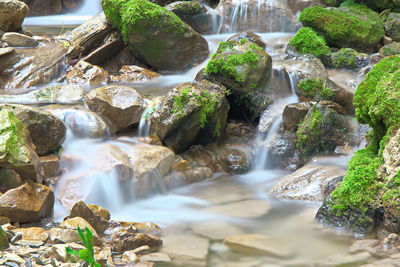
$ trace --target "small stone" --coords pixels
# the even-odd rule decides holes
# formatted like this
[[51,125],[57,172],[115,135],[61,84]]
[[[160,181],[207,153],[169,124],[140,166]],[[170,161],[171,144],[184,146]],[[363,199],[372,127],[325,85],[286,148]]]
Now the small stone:
[[126,263],[137,263],[139,260],[138,256],[131,250],[127,251],[125,251],[122,256],[122,261]]
[[15,48],[9,47],[5,47],[7,48],[0,48],[0,59],[3,56],[9,55],[15,53]]
[[95,214],[83,201],[80,201],[75,203],[71,210],[71,212],[69,216],[71,218],[77,217],[81,217],[87,221],[96,231],[97,233],[101,234],[107,229],[109,222],[101,216]]
[[158,237],[141,233],[137,233],[129,231],[123,229],[117,232],[113,235],[111,243],[112,245],[112,250],[118,252],[122,252],[135,249],[139,247],[147,245],[151,248],[151,251],[156,251],[160,248],[162,244],[162,240]]
[[78,250],[85,249],[85,247],[81,245],[74,243],[69,243],[67,244],[58,244],[52,245],[51,250],[51,252],[52,258],[56,258],[56,259],[64,262],[71,258],[75,258],[75,260],[78,260],[80,258],[77,256],[70,255],[66,252],[66,248],[69,248],[74,250]]
[[87,207],[92,211],[94,215],[100,216],[104,219],[108,221],[110,220],[110,215],[109,211],[97,205],[91,204],[87,204]]
[[13,47],[34,47],[38,45],[38,41],[37,41],[31,37],[28,36],[23,34],[12,32],[7,32],[1,37],[1,41],[5,42],[9,45]]
[[287,105],[284,109],[282,114],[282,118],[285,129],[286,129],[293,132],[297,130],[297,126],[304,118],[311,106],[309,103],[305,102],[300,102],[302,103],[291,104]]
[[51,241],[54,243],[66,243],[77,242],[81,242],[81,240],[78,231],[71,229],[52,228],[52,229],[49,230],[49,234],[50,240]]
[[128,227],[133,226],[134,229],[140,233],[148,234],[158,236],[160,237],[162,233],[162,231],[160,227],[156,224],[151,222],[135,223],[127,222],[118,222],[124,227]]
[[97,236],[97,233],[95,229],[84,219],[80,217],[75,217],[64,220],[61,224],[60,227],[66,229],[72,229],[77,230],[78,228],[78,227],[84,232],[86,228],[86,227],[92,232],[93,236]]
[[2,265],[6,263],[7,262],[11,262],[19,264],[21,266],[25,264],[25,260],[18,256],[17,254],[6,252],[5,254],[4,252],[2,259],[0,259],[0,265]]
[[44,173],[43,176],[44,179],[57,176],[60,175],[61,171],[60,160],[57,154],[51,154],[49,155],[40,157],[40,160],[43,172]]
[[49,236],[49,232],[45,230],[40,227],[31,227],[27,228],[20,228],[13,231],[18,235],[18,234],[22,234],[22,238],[14,243],[14,244],[19,245],[32,245],[36,247],[37,247],[41,246],[45,244]]
[[109,73],[100,67],[93,65],[81,60],[75,65],[71,71],[67,73],[66,80],[67,83],[71,83],[83,85],[98,85],[107,82],[109,78]]
[[111,75],[110,80],[113,82],[126,83],[130,83],[140,81],[145,81],[153,79],[158,77],[161,76],[157,73],[144,68],[132,65],[125,65],[121,67],[120,71],[120,75],[116,76]]

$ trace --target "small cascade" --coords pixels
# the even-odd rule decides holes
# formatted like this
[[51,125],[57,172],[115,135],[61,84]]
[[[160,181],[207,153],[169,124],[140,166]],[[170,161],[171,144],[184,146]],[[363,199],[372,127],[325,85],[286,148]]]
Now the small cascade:
[[143,113],[142,114],[139,124],[138,129],[138,137],[143,137],[150,136],[150,123],[148,119],[153,112],[154,112],[161,100],[161,99],[162,98],[158,97],[152,100],[145,100],[145,105],[147,106]]

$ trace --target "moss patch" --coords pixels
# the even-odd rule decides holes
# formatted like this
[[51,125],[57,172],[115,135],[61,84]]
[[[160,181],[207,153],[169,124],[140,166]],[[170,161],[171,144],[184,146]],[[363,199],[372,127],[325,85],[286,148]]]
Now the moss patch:
[[302,94],[303,94],[308,97],[310,97],[317,101],[320,100],[331,100],[334,95],[334,93],[331,88],[325,84],[324,80],[321,78],[310,78],[302,80],[299,84],[298,82],[298,90],[300,90]]
[[352,69],[356,67],[356,56],[357,52],[355,50],[348,48],[342,48],[337,52],[332,54],[332,66],[335,68],[345,68]]
[[295,48],[299,53],[306,54],[311,54],[319,58],[322,56],[330,56],[331,52],[325,41],[323,37],[319,36],[315,31],[308,27],[302,27],[296,34],[296,35],[291,38],[289,42],[289,45]]

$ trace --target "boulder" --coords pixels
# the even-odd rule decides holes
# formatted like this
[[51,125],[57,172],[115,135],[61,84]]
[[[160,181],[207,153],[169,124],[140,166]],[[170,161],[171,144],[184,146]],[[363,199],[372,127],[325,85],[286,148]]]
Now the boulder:
[[13,230],[13,231],[16,235],[21,234],[22,238],[14,243],[14,244],[23,246],[26,245],[36,246],[38,247],[44,245],[49,237],[49,232],[40,227],[29,227],[27,228],[21,228]]
[[31,37],[23,34],[12,32],[7,32],[9,33],[5,33],[1,38],[0,41],[5,42],[10,46],[13,47],[34,47],[38,45],[38,41],[37,41]]
[[162,245],[162,241],[159,237],[141,233],[137,233],[130,229],[127,230],[123,229],[115,233],[112,238],[111,243],[112,250],[121,253],[125,251],[132,250],[144,246],[149,246],[150,251],[155,251],[159,250]]
[[363,53],[359,53],[356,51],[350,48],[343,48],[338,51],[333,53],[332,54],[332,67],[336,68],[345,69],[355,70],[359,70],[371,64],[371,59],[368,55]]
[[390,37],[393,41],[399,42],[400,40],[400,13],[395,12],[391,12],[384,20],[384,24],[385,34]]
[[27,222],[36,222],[43,218],[48,217],[52,214],[54,202],[54,193],[50,189],[43,185],[31,182],[28,182],[17,188],[12,189],[0,196],[0,216],[8,217],[13,222],[18,222],[22,223]]
[[338,8],[324,8],[319,6],[315,6],[307,8],[302,12],[299,19],[300,19],[304,26],[313,28],[318,34],[322,35],[329,45],[333,46],[358,49],[365,51],[374,51],[376,47],[382,39],[384,35],[384,31],[383,24],[378,14],[362,5],[358,5],[354,6],[346,6]]
[[29,132],[26,126],[12,113],[6,110],[0,110],[0,166],[2,167],[11,169],[17,171],[23,178],[35,180],[41,182],[42,178],[42,171],[39,158],[35,151],[35,147],[32,142]]
[[69,83],[84,85],[99,85],[105,83],[109,80],[109,73],[102,68],[81,60],[67,73],[66,78],[66,82]]
[[27,3],[29,5],[29,9],[28,16],[39,16],[52,15],[61,13],[63,7],[62,5],[62,1],[60,0],[24,0],[23,2]]
[[225,87],[206,81],[199,81],[201,82],[187,83],[179,85],[169,92],[157,106],[148,118],[150,125],[150,133],[157,136],[165,145],[172,149],[176,153],[181,153],[194,143],[207,144],[219,138],[223,133],[225,129],[229,106],[225,96]]
[[208,14],[207,8],[203,6],[200,2],[195,1],[177,1],[167,5],[165,8],[176,15],[184,22],[193,28],[197,33],[202,33],[206,32],[210,30],[212,26],[212,15]]
[[295,171],[295,172],[281,178],[275,186],[271,189],[270,193],[273,197],[287,199],[314,201],[322,201],[327,197],[326,192],[330,192],[327,190],[327,185],[334,181],[336,183],[342,179],[346,172],[346,170],[340,167],[324,165],[307,165]]
[[51,154],[49,155],[40,157],[40,160],[43,172],[44,173],[43,176],[44,179],[59,176],[62,170],[61,169],[59,156],[55,154]]
[[99,115],[109,123],[114,131],[119,131],[135,123],[139,123],[141,117],[144,109],[143,104],[143,96],[134,89],[126,86],[105,86],[93,90],[87,94],[85,101],[89,109]]
[[208,45],[205,39],[186,24],[179,19],[176,15],[166,9],[145,0],[132,0],[128,1],[112,0],[102,0],[103,9],[106,16],[113,26],[121,32],[124,40],[132,53],[142,61],[157,70],[172,71],[182,71],[204,60],[208,54]]
[[35,108],[27,106],[21,105],[4,104],[0,104],[0,110],[6,110],[11,112],[26,126],[29,131],[34,145],[35,145],[37,154],[41,156],[46,155],[54,151],[60,147],[64,141],[66,133],[66,127],[62,121],[55,116],[48,112]]
[[240,40],[245,39],[246,39],[249,41],[254,43],[259,46],[260,46],[264,51],[266,47],[266,43],[262,40],[261,36],[258,35],[250,31],[245,31],[236,34],[230,37],[227,41],[231,41],[240,42]]
[[107,229],[108,225],[108,221],[101,216],[95,214],[83,201],[78,201],[72,208],[69,217],[72,218],[76,217],[80,217],[86,220],[95,229],[97,233],[101,234]]
[[98,236],[98,234],[91,224],[89,223],[84,219],[80,217],[75,217],[71,218],[65,218],[63,222],[60,224],[60,228],[78,230],[78,226],[82,231],[86,231],[86,227],[92,232],[93,236],[99,237]]
[[21,26],[24,19],[28,12],[28,6],[24,3],[20,1],[16,0],[5,0],[0,2],[0,30],[5,31],[15,31],[19,30]]
[[272,60],[270,55],[263,51],[261,47],[246,39],[242,39],[239,41],[233,41],[221,42],[216,52],[211,56],[211,60],[207,64],[205,71],[205,78],[214,82],[220,83],[226,87],[230,92],[228,98],[231,108],[231,113],[237,116],[251,120],[255,119],[260,115],[261,111],[265,109],[271,101],[269,96],[270,92],[266,92],[264,86],[270,77],[272,66]]
[[123,65],[119,71],[119,75],[117,76],[111,75],[110,78],[111,82],[127,83],[131,83],[141,81],[147,81],[156,78],[160,76],[158,73],[152,71],[138,66],[130,65]]
[[23,184],[22,178],[21,177],[16,171],[4,168],[0,168],[0,192],[3,193],[4,193],[10,189],[16,188]]
[[282,118],[283,124],[286,130],[295,132],[297,130],[297,126],[301,123],[311,107],[310,103],[304,102],[299,102],[301,103],[290,104],[286,105],[284,109],[282,114]]
[[400,54],[400,42],[392,42],[392,43],[385,45],[379,49],[379,54],[385,57],[390,56],[394,56],[398,54]]
[[3,48],[0,48],[0,58],[4,56],[10,55],[15,53],[15,48],[11,47],[7,47]]

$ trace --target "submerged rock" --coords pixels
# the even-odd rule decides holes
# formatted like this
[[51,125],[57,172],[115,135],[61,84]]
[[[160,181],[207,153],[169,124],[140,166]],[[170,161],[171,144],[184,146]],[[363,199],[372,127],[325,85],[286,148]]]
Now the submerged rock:
[[190,67],[194,64],[198,63],[205,59],[208,54],[208,45],[205,39],[182,21],[174,14],[166,9],[145,0],[132,0],[128,1],[112,0],[102,0],[102,4],[105,15],[114,27],[120,31],[131,52],[143,61],[157,70],[174,71],[181,71]]
[[159,250],[162,245],[162,241],[159,237],[141,233],[138,233],[131,229],[125,230],[124,229],[119,231],[114,234],[111,242],[112,250],[121,253],[128,250],[132,250],[144,246],[149,246],[151,251],[155,251]]
[[16,0],[2,0],[0,3],[0,30],[5,31],[15,31],[19,30],[21,26],[24,19],[28,12],[28,6],[24,3],[20,1]]
[[5,42],[10,46],[15,47],[34,47],[38,45],[38,41],[37,41],[31,37],[23,34],[11,32],[10,33],[6,33],[2,36],[0,41]]
[[156,78],[160,76],[158,73],[152,71],[138,66],[130,65],[123,65],[119,71],[120,75],[116,76],[111,75],[110,78],[111,82],[129,83],[141,81],[147,81]]

